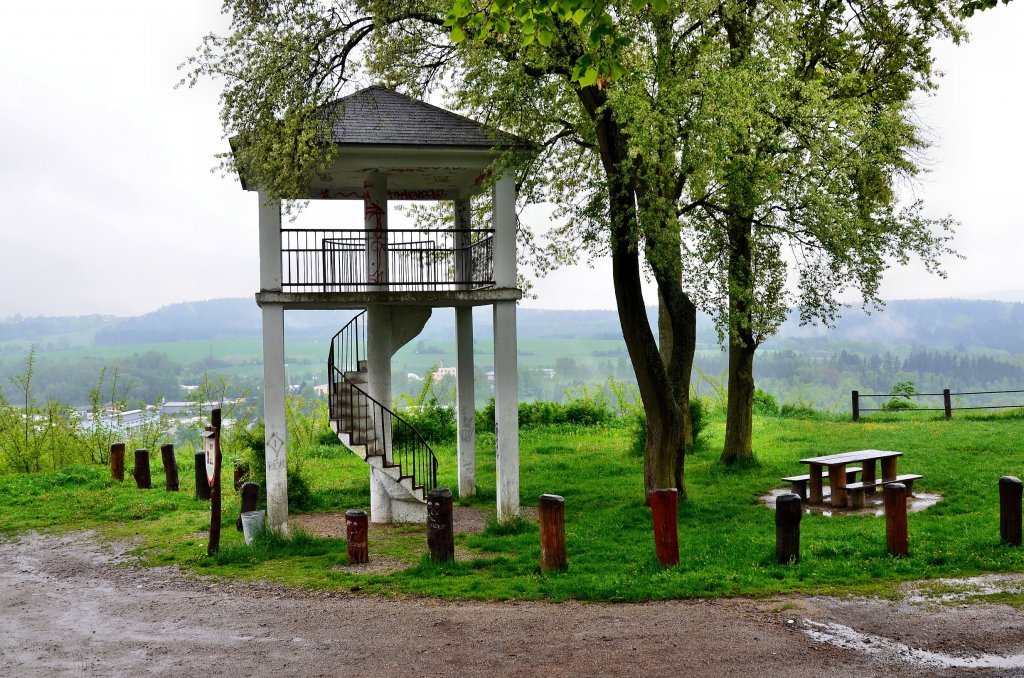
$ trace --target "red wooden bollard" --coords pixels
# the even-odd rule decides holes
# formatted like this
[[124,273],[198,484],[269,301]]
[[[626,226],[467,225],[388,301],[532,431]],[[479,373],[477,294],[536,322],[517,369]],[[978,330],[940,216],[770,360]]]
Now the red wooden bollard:
[[111,475],[113,479],[123,483],[124,479],[125,443],[115,443],[110,446],[110,459]]
[[363,564],[368,562],[368,517],[366,512],[361,510],[348,510],[346,514],[346,527],[347,553],[349,564]]
[[678,491],[674,488],[652,490],[648,495],[651,509],[656,552],[659,563],[664,567],[669,567],[677,565],[679,561],[678,530],[677,512],[678,508]]
[[906,488],[902,483],[889,483],[884,486],[883,495],[886,523],[887,550],[890,554],[897,557],[904,557],[908,555],[908,540]]
[[557,495],[545,494],[540,497],[539,504],[539,524],[541,551],[540,560],[540,567],[542,572],[567,569],[567,562],[565,546],[564,511],[564,498]]

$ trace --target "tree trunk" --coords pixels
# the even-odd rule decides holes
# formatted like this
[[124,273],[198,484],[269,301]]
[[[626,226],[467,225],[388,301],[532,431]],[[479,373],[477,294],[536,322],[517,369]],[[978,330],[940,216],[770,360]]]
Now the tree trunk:
[[[647,419],[647,440],[644,456],[645,497],[651,489],[676,487],[681,498],[685,498],[684,455],[683,430],[673,391],[647,316],[642,291],[635,193],[626,171],[628,145],[623,132],[604,103],[606,94],[594,87],[578,89],[581,101],[597,122],[597,133],[608,190],[612,273],[618,313],[623,336],[634,371]],[[678,309],[678,296],[670,291],[669,305],[672,311]],[[673,318],[673,329],[684,335],[677,318]]]
[[[696,308],[687,295],[683,295],[685,315],[681,322],[686,329],[679,346],[677,346],[670,313],[663,294],[659,293],[659,312],[658,316],[659,346],[662,361],[669,373],[669,377],[678,408],[680,420],[683,430],[684,445],[686,450],[692,450],[695,442],[694,430],[689,407],[689,398],[693,364],[696,342]],[[679,356],[681,362],[676,366],[673,362],[673,354]],[[681,349],[680,354],[675,354],[675,348]]]
[[753,376],[753,361],[756,348],[752,342],[730,340],[729,349],[729,363],[726,434],[721,460],[724,464],[731,464],[737,461],[752,459],[752,411],[755,386]]

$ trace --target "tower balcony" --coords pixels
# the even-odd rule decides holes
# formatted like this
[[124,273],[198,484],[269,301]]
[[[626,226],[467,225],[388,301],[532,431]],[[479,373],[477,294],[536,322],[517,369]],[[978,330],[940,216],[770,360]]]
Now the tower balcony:
[[281,290],[263,290],[256,296],[259,302],[283,303],[290,308],[359,308],[374,303],[438,306],[455,306],[487,304],[502,300],[518,300],[521,295],[517,289],[499,289],[494,286],[494,229],[392,229],[382,230],[281,228]]

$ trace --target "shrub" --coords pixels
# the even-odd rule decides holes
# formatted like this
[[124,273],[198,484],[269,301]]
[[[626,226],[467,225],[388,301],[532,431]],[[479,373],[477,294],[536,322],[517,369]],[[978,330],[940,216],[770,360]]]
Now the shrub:
[[[631,442],[628,451],[631,456],[642,457],[646,446],[647,436],[647,422],[645,414],[640,410],[634,414],[630,422]],[[690,398],[689,407],[694,442],[692,448],[687,452],[692,452],[698,448],[701,441],[700,437],[706,426],[707,405],[702,398],[694,396]]]
[[882,404],[882,408],[886,410],[897,410],[916,409],[917,405],[909,398],[917,393],[915,385],[912,381],[903,381],[895,383],[890,390],[890,393],[893,397],[888,401]]
[[[456,414],[454,408],[433,403],[423,406],[416,410],[406,410],[401,413],[401,417],[415,428],[426,441],[432,443],[447,443],[455,441],[457,434]],[[400,436],[395,442],[401,441],[400,427],[395,427],[395,435]]]
[[754,393],[752,410],[755,415],[764,416],[778,416],[780,409],[775,396],[768,392],[757,388]]
[[805,419],[814,419],[821,418],[822,413],[817,410],[809,403],[799,399],[796,403],[784,403],[781,407],[779,414],[782,418]]

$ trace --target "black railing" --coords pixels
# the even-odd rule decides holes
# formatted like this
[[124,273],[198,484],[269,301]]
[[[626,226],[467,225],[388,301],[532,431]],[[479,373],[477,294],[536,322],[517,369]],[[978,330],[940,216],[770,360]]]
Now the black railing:
[[437,486],[438,462],[431,448],[413,426],[368,394],[348,376],[359,372],[366,359],[366,316],[365,311],[355,316],[332,340],[328,358],[330,419],[338,422],[340,431],[347,433],[353,445],[366,445],[368,455],[382,455],[386,466],[397,466],[401,477],[411,478],[414,487],[423,489],[424,495]]
[[493,260],[493,229],[402,229],[385,231],[377,237],[375,232],[357,229],[282,229],[282,287],[289,292],[345,292],[395,290],[443,291],[482,289],[494,285]]
[[[946,419],[951,419],[953,410],[1015,409],[1024,408],[1022,404],[999,404],[964,406],[959,405],[959,398],[966,396],[981,396],[1011,394],[1023,394],[1024,390],[1007,390],[960,392],[953,392],[949,389],[945,389],[940,393],[911,393],[863,394],[856,390],[852,391],[852,420],[858,421],[862,413],[871,412],[898,412],[902,411],[913,412],[943,412]],[[910,404],[910,398],[926,398],[928,397],[942,397],[942,407],[924,407],[914,404],[907,406],[888,406],[884,403],[879,407],[861,407],[861,398],[882,398],[899,403],[903,399]],[[953,396],[957,397],[957,406],[953,404]]]

